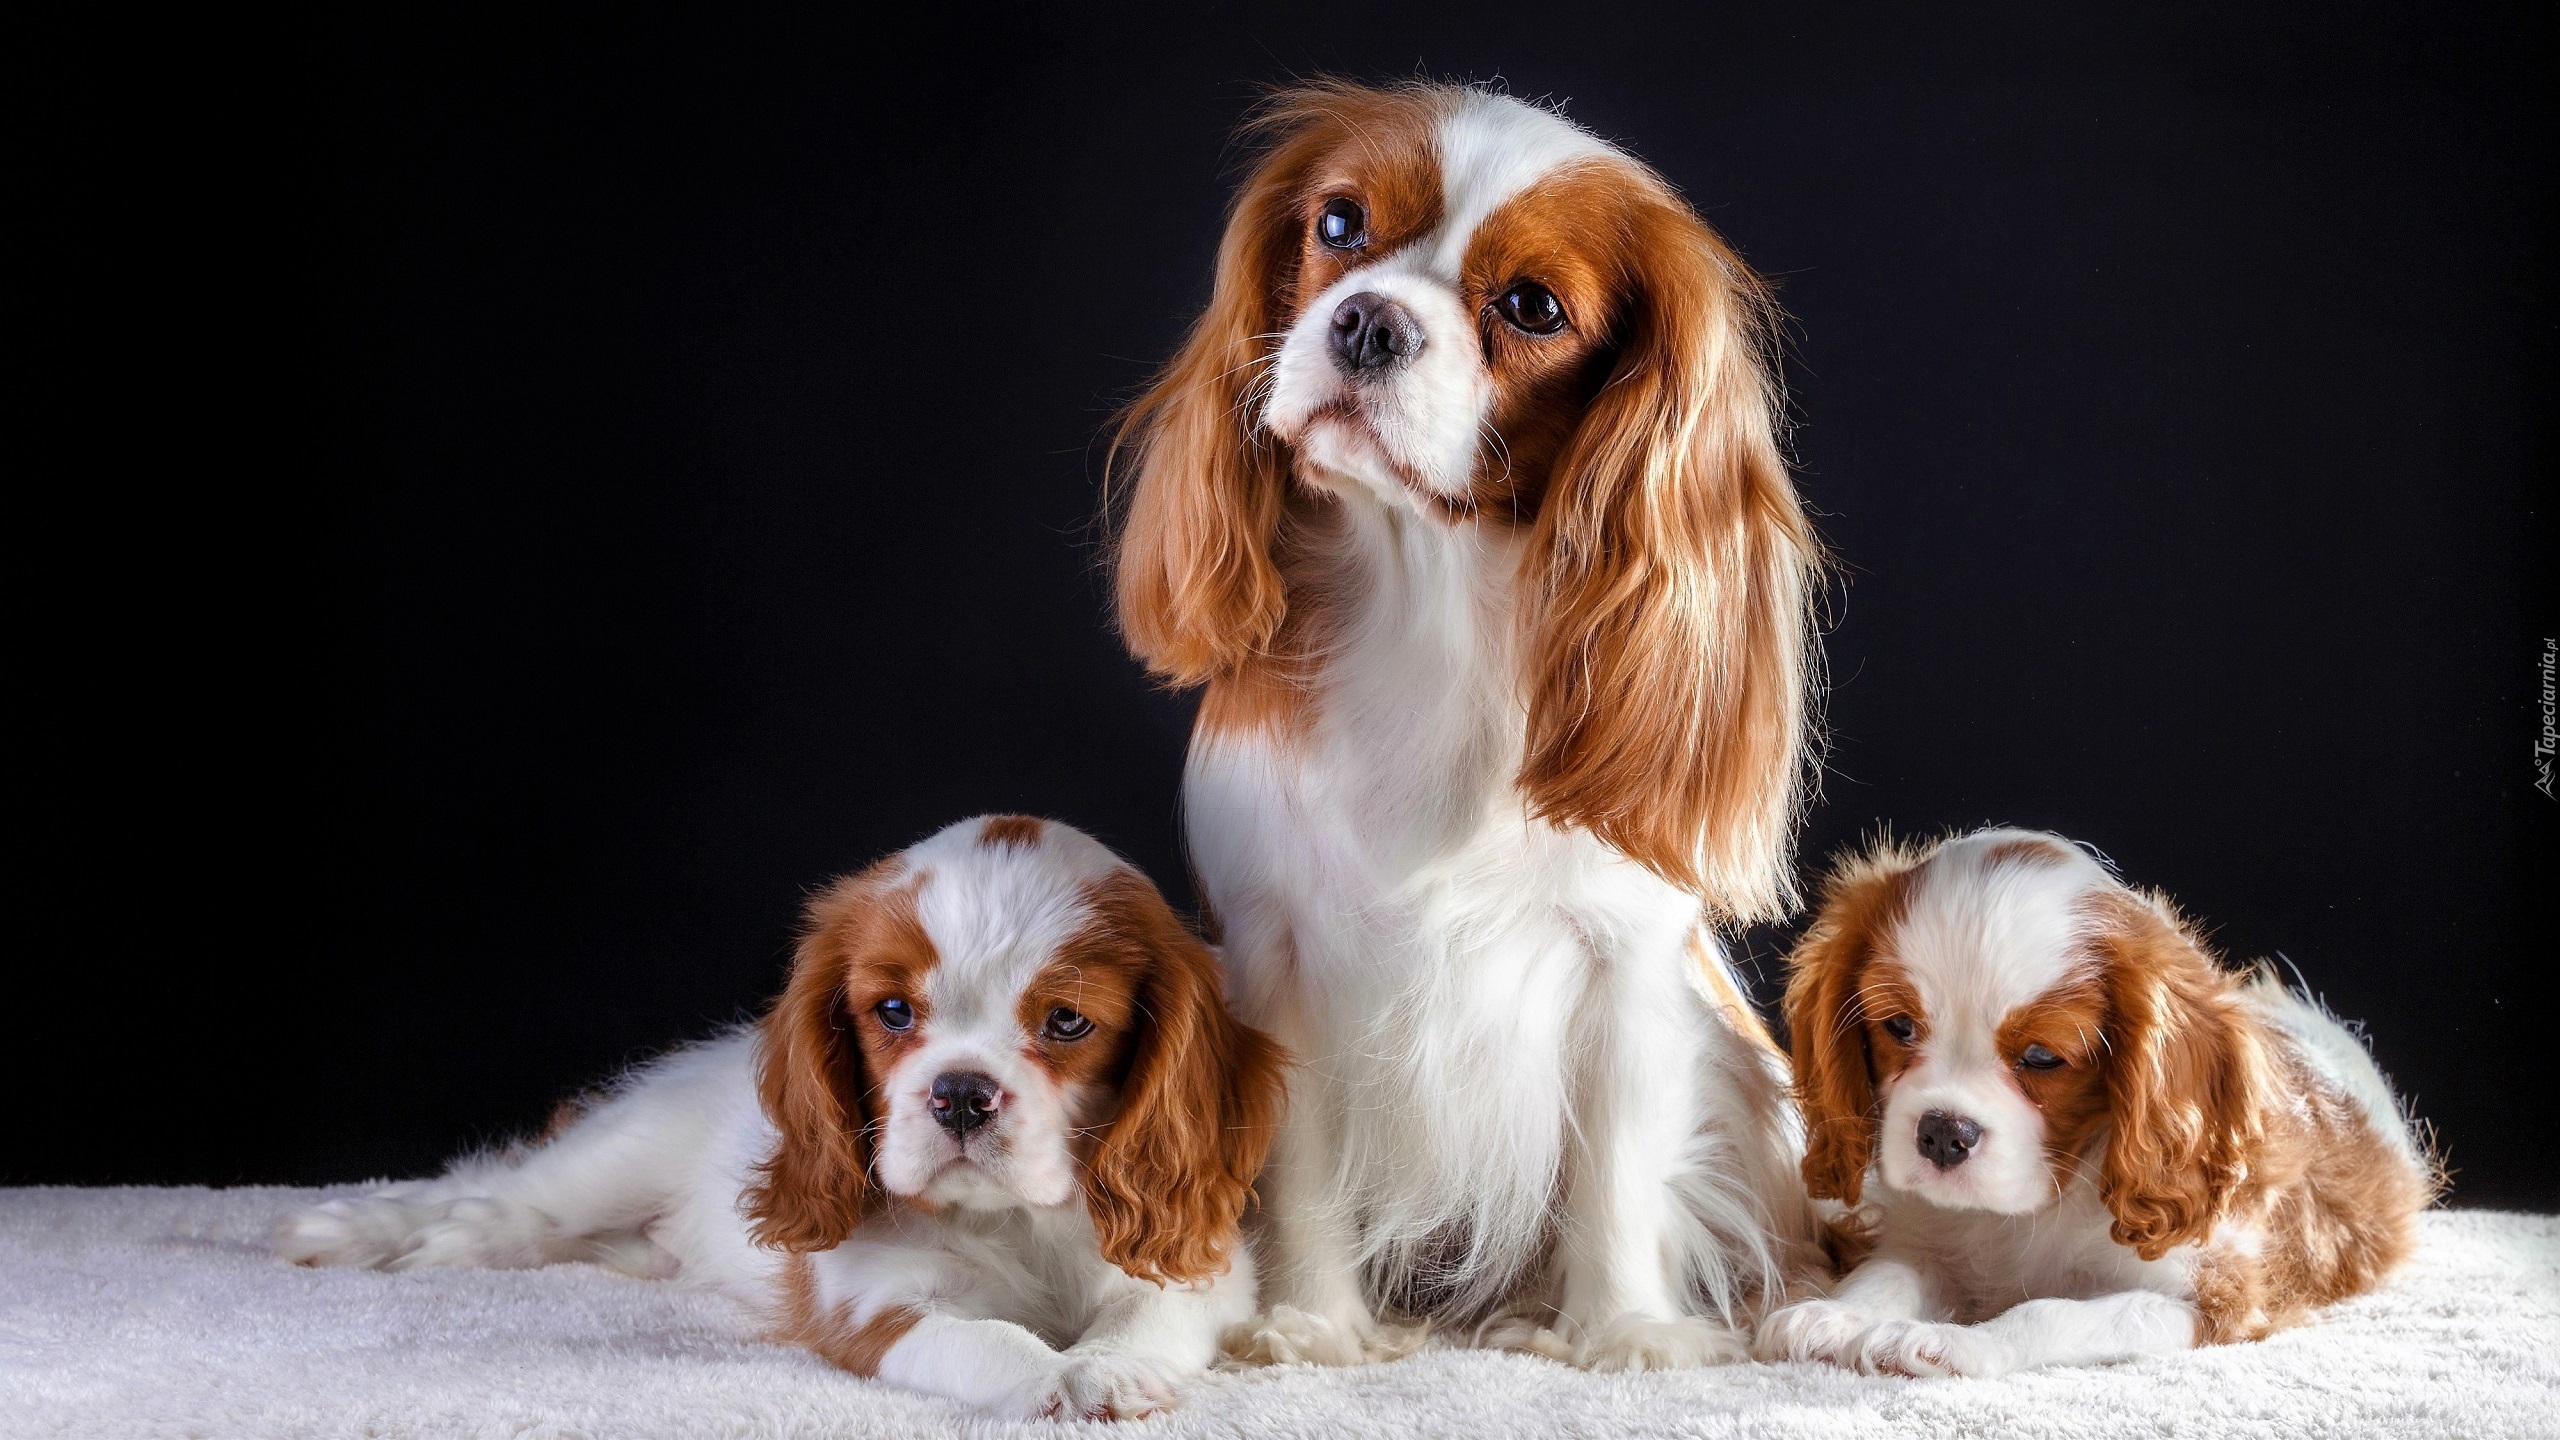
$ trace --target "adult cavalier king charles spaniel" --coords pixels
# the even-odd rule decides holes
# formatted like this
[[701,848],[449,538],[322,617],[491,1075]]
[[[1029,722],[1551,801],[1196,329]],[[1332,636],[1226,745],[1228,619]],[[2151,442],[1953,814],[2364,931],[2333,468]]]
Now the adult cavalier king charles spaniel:
[[2312,1000],[2288,992],[2266,971],[2247,978],[2224,971],[2164,898],[2126,888],[2084,852],[2050,835],[1996,829],[1926,848],[1884,845],[1844,863],[1829,881],[1823,909],[1794,955],[1785,1009],[1810,1142],[1802,1173],[1814,1195],[1873,1206],[1874,1251],[1833,1295],[1774,1313],[1758,1337],[1765,1358],[1831,1361],[1873,1373],[1987,1375],[2041,1365],[2097,1363],[2267,1335],[2316,1307],[2369,1289],[2407,1253],[2439,1174],[2362,1043]]
[[1475,87],[1322,85],[1278,95],[1249,127],[1260,157],[1232,205],[1207,310],[1157,383],[1130,410],[1117,452],[1116,608],[1127,643],[1164,682],[1204,687],[1183,792],[1190,850],[1223,935],[1240,1009],[1297,1054],[1289,1112],[1264,1181],[1266,1312],[1243,1350],[1264,1359],[1356,1363],[1410,1343],[1387,1313],[1479,1323],[1478,1336],[1606,1369],[1739,1359],[1741,1323],[1816,1255],[1783,1071],[1708,927],[1777,915],[1789,901],[1787,853],[1804,780],[1810,582],[1817,550],[1778,447],[1771,309],[1760,281],[1660,176],[1552,111]]
[[1215,958],[1172,914],[1151,884],[1090,837],[1057,823],[1004,815],[959,823],[815,897],[786,991],[760,1025],[644,1065],[530,1147],[288,1218],[276,1240],[287,1257],[313,1264],[530,1266],[581,1258],[722,1289],[765,1311],[779,1332],[849,1370],[1016,1415],[1126,1417],[1158,1410],[1215,1357],[1221,1332],[1253,1313],[1255,1276],[1237,1225],[1282,1095],[1280,1052],[1226,1011]]

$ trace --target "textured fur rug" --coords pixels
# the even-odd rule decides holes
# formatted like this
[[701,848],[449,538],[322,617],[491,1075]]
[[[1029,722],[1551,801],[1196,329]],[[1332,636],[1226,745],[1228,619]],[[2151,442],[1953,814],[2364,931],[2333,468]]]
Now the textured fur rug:
[[[267,1253],[263,1237],[278,1214],[323,1192],[277,1189],[0,1190],[0,1434],[15,1436],[833,1437],[1109,1433],[1087,1425],[1011,1425],[836,1372],[797,1350],[762,1342],[725,1301],[578,1265],[528,1272],[377,1273],[294,1269]],[[1598,1377],[1523,1356],[1435,1349],[1396,1363],[1343,1372],[1300,1367],[1212,1375],[1177,1415],[1119,1428],[1127,1436],[1721,1436],[2560,1436],[2560,1218],[2457,1210],[2427,1216],[2423,1251],[2389,1288],[2267,1342],[2094,1370],[2039,1372],[1989,1381],[1868,1379],[1821,1367],[1752,1365],[1674,1374]]]

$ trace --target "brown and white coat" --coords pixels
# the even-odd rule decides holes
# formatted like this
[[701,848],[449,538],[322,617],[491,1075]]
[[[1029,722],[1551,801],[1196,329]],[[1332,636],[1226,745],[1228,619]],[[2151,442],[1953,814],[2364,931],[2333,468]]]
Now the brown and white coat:
[[2092,1363],[2260,1337],[2317,1307],[2370,1288],[2406,1254],[2438,1173],[2361,1042],[2313,1002],[2263,974],[2227,973],[2165,899],[2127,888],[2082,850],[2047,834],[1993,830],[1922,848],[1883,844],[1836,869],[1816,921],[1792,957],[1786,1013],[1809,1141],[1803,1174],[1813,1195],[1867,1208],[1874,1249],[1832,1297],[1781,1310],[1762,1326],[1757,1349],[1767,1358],[1827,1361],[1883,1373],[1983,1375],[2042,1365]]
[[531,1148],[459,1164],[443,1177],[323,1205],[286,1221],[278,1248],[303,1263],[518,1266],[581,1258],[722,1289],[754,1305],[786,1337],[853,1371],[1015,1415],[1136,1416],[1171,1404],[1181,1383],[1211,1363],[1222,1331],[1253,1313],[1256,1276],[1237,1226],[1282,1100],[1281,1052],[1226,1011],[1217,961],[1142,876],[1078,830],[1026,817],[998,815],[959,823],[814,897],[786,991],[760,1025],[645,1065]]
[[1796,1274],[1811,1246],[1782,1075],[1707,925],[1774,915],[1787,900],[1787,847],[1801,790],[1811,537],[1779,451],[1767,302],[1757,279],[1659,176],[1553,112],[1477,88],[1318,86],[1277,96],[1252,130],[1261,157],[1235,200],[1206,314],[1123,432],[1116,575],[1121,626],[1133,650],[1168,684],[1205,687],[1184,785],[1190,852],[1221,923],[1240,1008],[1304,1060],[1263,1190],[1269,1308],[1250,1345],[1263,1358],[1346,1363],[1396,1350],[1382,1310],[1498,1322],[1476,1333],[1602,1368],[1702,1364],[1743,1354],[1733,1323]]

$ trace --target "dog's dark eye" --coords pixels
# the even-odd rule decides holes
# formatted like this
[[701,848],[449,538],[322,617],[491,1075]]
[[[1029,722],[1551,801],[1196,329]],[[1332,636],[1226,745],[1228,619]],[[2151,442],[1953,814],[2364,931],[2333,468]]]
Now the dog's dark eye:
[[2034,1070],[2052,1070],[2065,1064],[2063,1057],[2043,1045],[2030,1043],[2019,1053],[2018,1063],[2023,1067]]
[[1907,1044],[1913,1040],[1916,1034],[1916,1024],[1909,1016],[1897,1015],[1886,1019],[1882,1023],[1883,1027],[1896,1041]]
[[1068,1007],[1058,1007],[1050,1010],[1042,1033],[1048,1038],[1061,1041],[1071,1041],[1083,1038],[1094,1029],[1093,1021]]
[[915,1018],[911,1005],[904,999],[892,998],[880,1002],[875,1008],[875,1014],[884,1028],[893,1032],[906,1032],[914,1026]]
[[1353,249],[1367,240],[1367,219],[1364,209],[1355,201],[1338,197],[1325,202],[1316,221],[1316,234],[1321,243],[1334,249]]
[[1521,281],[1498,298],[1497,309],[1510,324],[1528,333],[1544,335],[1556,333],[1565,324],[1565,314],[1559,299],[1547,288],[1533,281]]

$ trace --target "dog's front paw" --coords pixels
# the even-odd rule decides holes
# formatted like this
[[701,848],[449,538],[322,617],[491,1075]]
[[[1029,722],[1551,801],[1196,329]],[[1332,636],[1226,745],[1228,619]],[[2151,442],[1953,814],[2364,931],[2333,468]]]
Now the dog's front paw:
[[1852,1343],[1873,1324],[1871,1317],[1852,1306],[1832,1300],[1811,1300],[1779,1309],[1762,1321],[1753,1346],[1755,1356],[1762,1360],[1851,1364],[1845,1357]]
[[1695,1368],[1735,1363],[1748,1357],[1748,1350],[1739,1332],[1713,1319],[1695,1316],[1668,1319],[1637,1315],[1624,1315],[1586,1331],[1572,1353],[1573,1364],[1597,1372],[1637,1372]]
[[1483,1323],[1475,1332],[1474,1343],[1478,1348],[1495,1349],[1538,1355],[1564,1364],[1575,1364],[1575,1346],[1564,1334],[1529,1315],[1498,1316]]
[[1179,1379],[1175,1369],[1151,1359],[1105,1352],[1079,1353],[1070,1351],[1062,1368],[1043,1386],[1028,1409],[1041,1418],[1100,1420],[1138,1419],[1174,1407],[1179,1400]]
[[292,1213],[278,1223],[270,1239],[276,1253],[293,1263],[312,1266],[384,1266],[415,1247],[417,1232],[424,1220],[416,1208],[392,1197],[368,1196],[332,1200]]
[[1331,1366],[1349,1366],[1397,1359],[1418,1349],[1428,1335],[1427,1327],[1384,1324],[1364,1314],[1333,1317],[1278,1304],[1264,1314],[1231,1329],[1224,1338],[1224,1348],[1232,1358],[1258,1364],[1304,1363]]
[[418,1228],[408,1249],[386,1263],[385,1268],[400,1270],[447,1267],[534,1268],[548,1261],[543,1248],[547,1219],[529,1207],[473,1196],[448,1203],[441,1217]]
[[1970,1326],[1906,1320],[1889,1320],[1878,1323],[1856,1339],[1854,1364],[1865,1373],[1917,1377],[1998,1375],[2014,1368],[2014,1358],[2005,1345]]

